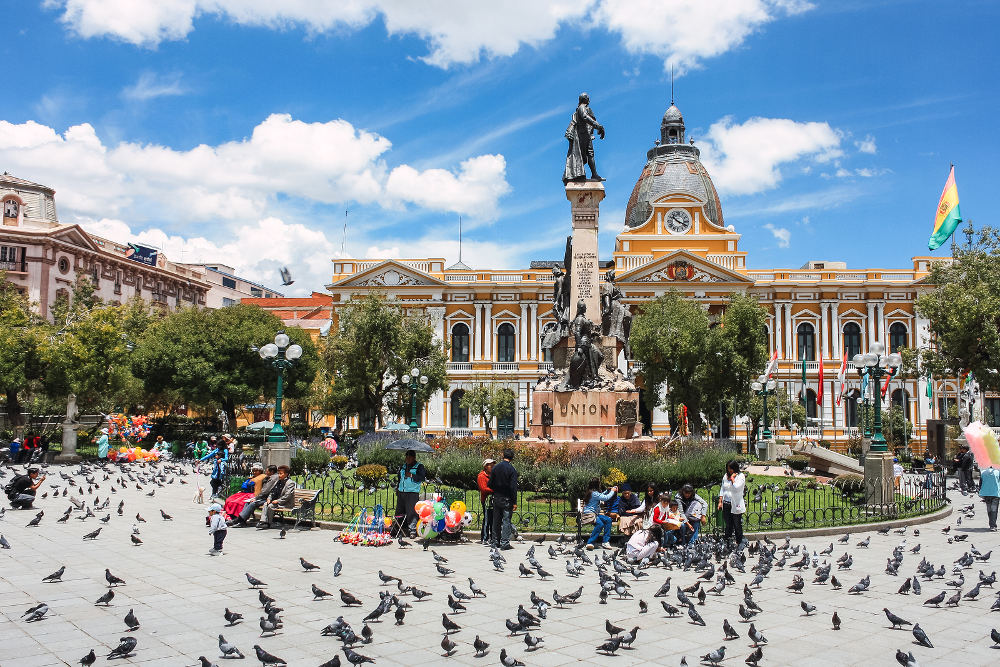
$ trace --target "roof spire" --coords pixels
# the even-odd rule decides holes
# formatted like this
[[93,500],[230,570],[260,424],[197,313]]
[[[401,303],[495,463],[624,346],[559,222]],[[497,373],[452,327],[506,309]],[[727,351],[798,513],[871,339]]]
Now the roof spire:
[[675,102],[674,95],[674,66],[675,65],[671,64],[671,105],[673,106]]

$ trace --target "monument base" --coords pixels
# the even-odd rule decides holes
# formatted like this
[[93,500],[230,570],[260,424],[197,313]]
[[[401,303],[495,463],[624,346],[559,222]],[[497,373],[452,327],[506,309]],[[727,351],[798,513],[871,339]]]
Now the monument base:
[[52,461],[56,464],[76,464],[82,462],[82,457],[75,453],[70,454],[60,454],[55,456]]
[[261,446],[260,457],[262,466],[266,469],[269,465],[280,466],[290,466],[290,446],[288,442],[266,442]]
[[894,487],[893,464],[894,455],[890,452],[870,452],[865,456],[864,467],[864,477],[866,492],[866,502],[871,505],[889,504],[895,502]]
[[[532,414],[530,438],[574,442],[629,441],[641,435],[641,428],[636,419],[638,412],[638,393],[625,391],[592,391],[578,390],[562,392],[546,390],[535,390],[532,395]],[[543,405],[547,405],[552,410],[552,425],[543,425]]]
[[640,451],[654,452],[656,445],[656,440],[648,436],[642,436],[629,439],[597,440],[561,440],[555,439],[551,441],[537,438],[525,438],[521,440],[533,447],[547,447],[551,452],[563,448],[571,454],[581,453],[590,448],[626,448],[631,451]]

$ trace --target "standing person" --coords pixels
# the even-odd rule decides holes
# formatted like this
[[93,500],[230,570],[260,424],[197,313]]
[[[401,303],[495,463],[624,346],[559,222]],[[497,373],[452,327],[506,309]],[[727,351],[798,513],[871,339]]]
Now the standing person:
[[744,495],[745,477],[739,468],[739,464],[732,459],[726,465],[726,472],[722,482],[718,503],[718,507],[722,512],[725,525],[725,536],[727,541],[733,538],[734,534],[737,546],[743,541],[742,515],[746,512]]
[[992,467],[981,470],[981,474],[979,494],[986,505],[989,530],[995,532],[997,531],[998,508],[1000,508],[1000,470],[996,467]]
[[214,458],[210,482],[212,490],[212,498],[217,497],[221,488],[225,474],[225,459],[222,451],[216,451]]
[[98,459],[106,459],[108,455],[110,443],[109,442],[109,431],[106,427],[100,430],[101,435],[95,440],[97,445],[98,455]]
[[962,489],[971,492],[974,488],[973,474],[974,458],[967,443],[960,445],[962,452],[959,472]]
[[26,474],[15,477],[4,489],[7,495],[13,509],[30,509],[35,498],[36,492],[47,477],[43,476],[39,477],[39,468],[29,468]]
[[512,516],[517,508],[518,473],[512,464],[514,454],[513,450],[508,449],[503,451],[503,460],[494,466],[490,474],[488,484],[489,488],[493,490],[493,520],[491,540],[491,545],[494,549],[507,550],[514,549],[510,542],[510,536],[512,528]]
[[208,511],[210,517],[209,528],[209,534],[213,536],[213,547],[207,554],[214,556],[222,554],[223,543],[227,534],[227,525],[222,512],[222,507],[217,502],[209,506]]
[[893,458],[893,467],[894,487],[897,491],[900,489],[902,480],[903,472],[904,472],[903,467],[899,462],[898,458]]
[[33,446],[33,438],[32,434],[28,433],[23,438],[18,456],[14,463],[30,463]]
[[477,483],[481,497],[481,504],[483,511],[481,534],[481,543],[485,545],[489,544],[492,533],[493,515],[492,490],[489,486],[489,478],[495,463],[494,459],[488,458],[483,461],[483,467],[477,477]]
[[649,529],[640,529],[633,533],[626,545],[626,553],[627,559],[633,562],[640,562],[645,559],[649,558],[659,550],[662,550],[661,543],[663,536],[662,528],[658,525],[654,525]]
[[681,490],[674,496],[679,508],[686,520],[681,532],[681,540],[692,545],[697,540],[703,520],[707,513],[708,505],[695,491],[693,486],[689,483],[684,485]]
[[610,536],[612,525],[611,517],[601,514],[601,503],[609,501],[618,491],[617,485],[602,494],[599,490],[600,486],[600,479],[594,478],[588,483],[588,495],[583,509],[584,521],[588,521],[592,516],[594,521],[594,528],[591,535],[588,539],[586,548],[592,551],[595,547],[595,543],[600,537],[602,540],[602,548],[610,549]]
[[415,505],[419,499],[422,483],[426,478],[426,471],[424,465],[416,461],[416,454],[414,450],[408,450],[405,455],[404,464],[399,473],[399,482],[397,488],[397,505],[395,514],[398,522],[402,516],[401,530],[410,537],[415,536],[416,525],[419,518],[415,510]]
[[267,496],[262,514],[261,521],[257,526],[258,530],[270,528],[274,510],[278,508],[290,509],[294,507],[294,491],[297,484],[289,478],[290,467],[282,465],[277,468],[278,479]]

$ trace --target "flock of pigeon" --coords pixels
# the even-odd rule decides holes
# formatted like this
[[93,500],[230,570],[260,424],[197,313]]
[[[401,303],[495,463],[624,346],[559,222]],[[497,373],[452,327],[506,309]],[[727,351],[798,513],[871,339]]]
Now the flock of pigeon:
[[[798,608],[813,633],[838,632],[845,621],[809,593],[827,588],[857,598],[839,608],[879,608],[863,599],[926,597],[921,607],[940,608],[974,605],[984,613],[1000,610],[995,571],[986,572],[993,551],[977,549],[967,533],[951,529],[975,516],[975,504],[960,507],[956,521],[942,529],[924,528],[924,541],[938,540],[955,554],[953,562],[931,562],[921,553],[920,528],[883,528],[860,539],[847,533],[824,548],[812,550],[791,536],[778,543],[766,539],[733,546],[706,534],[693,545],[672,548],[638,564],[626,559],[624,550],[589,551],[565,535],[547,543],[540,539],[503,552],[470,546],[436,547],[436,543],[397,541],[418,572],[427,566],[427,573],[409,581],[381,569],[367,582],[368,560],[379,562],[385,550],[350,547],[334,541],[329,551],[338,553],[327,582],[351,581],[352,585],[323,582],[328,570],[300,556],[282,564],[315,578],[299,591],[283,586],[294,614],[303,602],[339,601],[343,612],[318,632],[333,639],[321,667],[373,662],[374,627],[382,627],[383,639],[399,639],[411,613],[424,625],[440,612],[440,656],[475,663],[494,655],[504,667],[546,663],[547,638],[554,618],[572,619],[577,605],[607,605],[603,627],[591,627],[593,661],[628,653],[651,661],[658,657],[642,644],[682,635],[712,646],[705,616],[723,617],[716,649],[690,659],[712,666],[742,660],[748,665],[768,664],[768,631],[775,628],[774,611]],[[159,490],[172,484],[188,484],[194,469],[190,463],[166,461],[142,467],[93,464],[54,469],[59,479],[49,478],[39,492],[35,511],[0,511],[12,540],[18,531],[68,530],[79,521],[82,542],[123,538],[125,530],[101,533],[111,522],[132,522],[128,544],[141,552],[145,519],[126,504],[141,501],[148,507]],[[218,658],[199,657],[201,667],[219,667],[214,660],[254,658],[262,665],[287,665],[269,639],[281,633],[286,620],[278,590],[248,571],[240,609],[225,607],[219,615]],[[922,624],[891,603],[883,608],[885,637],[887,646],[895,642],[895,660],[904,667],[917,667],[919,657],[933,658],[935,623]],[[135,633],[143,626],[132,607],[122,617],[122,631],[109,630],[105,651],[92,649],[78,661],[86,667],[100,659],[141,659],[142,646]],[[40,579],[33,604],[13,622],[42,623],[59,612],[59,602],[45,603],[49,586],[60,586],[68,568],[74,570],[72,554],[65,554],[68,563]],[[524,595],[517,607],[508,609],[503,630],[485,633],[478,613],[496,616],[496,604],[475,579],[487,577],[492,587],[503,581],[504,599]],[[97,608],[112,609],[118,588],[127,585],[125,573],[104,569],[105,591],[93,601]],[[233,629],[256,617],[260,630],[251,652],[224,638]],[[856,572],[854,558],[863,550],[887,550],[884,572]],[[231,531],[243,548],[266,533]],[[0,546],[15,558],[30,558],[0,534]],[[784,592],[765,601],[754,597],[761,589]],[[67,504],[57,520],[46,515],[55,504]],[[225,567],[225,560],[206,562],[206,572]],[[987,638],[1000,649],[1000,632],[993,628]],[[208,544],[208,535],[186,548],[201,550]],[[159,522],[173,522],[174,516],[159,508]],[[897,630],[908,630],[913,639],[895,639]],[[0,485],[14,471],[0,467]],[[657,617],[655,622],[640,622],[645,614]],[[488,552],[489,566],[478,560]],[[611,619],[632,618],[631,624]]]

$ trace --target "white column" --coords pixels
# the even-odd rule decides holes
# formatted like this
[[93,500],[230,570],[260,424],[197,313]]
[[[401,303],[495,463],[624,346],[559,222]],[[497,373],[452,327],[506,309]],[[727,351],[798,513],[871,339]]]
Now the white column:
[[774,351],[777,352],[779,357],[784,357],[783,346],[782,307],[780,303],[774,301]]
[[472,347],[471,356],[473,360],[482,360],[482,314],[483,304],[474,303],[475,312],[471,335],[472,335],[471,346]]
[[537,304],[532,302],[529,306],[530,316],[529,315],[531,330],[530,334],[531,338],[530,357],[533,360],[538,360],[539,332],[537,309]]
[[820,332],[822,343],[820,350],[821,354],[820,361],[830,358],[829,349],[829,310],[830,304],[821,301],[820,306],[820,313],[821,317],[820,324]]
[[887,319],[885,313],[885,301],[878,303],[878,315],[879,339],[886,347],[887,354],[889,351],[889,343],[887,333]]
[[521,302],[520,307],[520,314],[518,342],[519,361],[525,361],[527,357],[528,323],[527,310],[527,304]]
[[863,346],[863,352],[870,348],[871,344],[875,341],[875,302],[867,302],[867,345]]
[[833,303],[831,307],[833,315],[833,325],[834,329],[833,334],[833,357],[838,360],[842,359],[843,353],[843,348],[840,342],[841,340],[842,330],[839,312],[839,303]]
[[431,321],[432,327],[434,330],[434,338],[437,343],[445,340],[445,307],[441,306],[432,306],[427,309],[428,315]]
[[494,322],[491,316],[491,313],[488,313],[486,318],[486,335],[488,336],[489,344],[489,362],[496,362],[497,358],[497,337],[496,332],[494,329]]
[[786,359],[794,359],[794,349],[795,333],[792,327],[792,304],[790,303],[785,304],[785,329],[786,333],[785,338],[785,353]]

